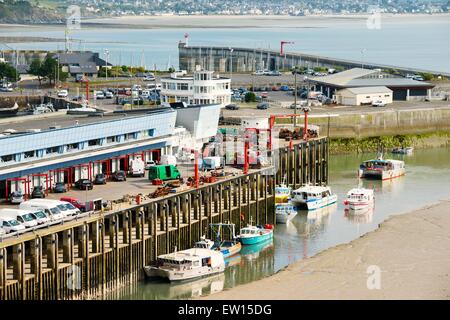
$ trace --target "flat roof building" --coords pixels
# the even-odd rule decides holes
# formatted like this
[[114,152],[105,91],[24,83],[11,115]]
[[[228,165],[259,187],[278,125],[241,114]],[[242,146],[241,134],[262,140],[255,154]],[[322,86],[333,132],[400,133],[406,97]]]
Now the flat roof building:
[[368,105],[375,101],[382,101],[385,105],[393,102],[392,90],[384,86],[375,86],[373,87],[363,87],[349,88],[338,90],[335,95],[335,99],[338,104],[358,106],[363,105]]
[[309,79],[315,91],[320,91],[328,97],[333,98],[338,90],[351,88],[386,87],[392,90],[393,100],[419,100],[427,98],[431,95],[431,90],[435,85],[426,82],[414,80],[385,73],[379,70],[373,70],[358,68],[354,68],[349,70],[344,71],[334,74],[321,77],[313,77]]

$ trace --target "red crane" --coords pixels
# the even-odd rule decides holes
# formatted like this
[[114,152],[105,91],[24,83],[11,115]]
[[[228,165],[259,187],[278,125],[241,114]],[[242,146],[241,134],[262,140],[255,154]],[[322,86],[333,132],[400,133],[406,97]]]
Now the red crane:
[[294,44],[294,42],[286,41],[281,41],[280,44],[280,55],[283,55],[284,53],[284,45],[289,44]]

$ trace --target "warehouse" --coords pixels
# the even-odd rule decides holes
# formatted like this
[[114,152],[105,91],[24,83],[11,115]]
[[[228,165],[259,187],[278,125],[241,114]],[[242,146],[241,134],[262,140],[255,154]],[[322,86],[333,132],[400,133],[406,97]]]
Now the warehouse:
[[422,100],[430,98],[432,89],[435,85],[422,81],[418,81],[390,74],[385,73],[379,70],[373,70],[358,68],[355,68],[338,73],[321,77],[314,77],[308,80],[314,91],[319,91],[330,98],[337,97],[339,90],[353,88],[382,87],[386,87],[392,91],[392,99],[399,101]]
[[[193,134],[190,129],[182,126],[182,117],[177,116],[177,110],[170,108],[159,108],[134,116],[114,114],[103,117],[71,116],[63,115],[55,117],[50,120],[45,118],[0,123],[0,179],[0,198],[7,198],[12,191],[20,191],[25,195],[29,195],[35,186],[40,186],[48,193],[57,182],[63,182],[70,188],[77,179],[92,179],[97,174],[102,173],[109,177],[113,172],[121,170],[128,171],[130,161],[139,158],[145,161],[158,160],[165,154],[172,154],[182,146],[193,144],[200,145],[212,132],[216,133],[220,111],[220,105],[204,106],[208,111],[202,112],[203,106],[193,107],[199,112],[193,112],[196,116],[192,119],[203,129],[207,123],[208,131],[200,130]],[[49,126],[49,122],[59,124]]]
[[338,104],[354,106],[368,105],[375,101],[380,101],[385,104],[393,103],[393,91],[385,86],[377,86],[375,87],[367,87],[349,88],[338,90],[335,95],[334,99]]

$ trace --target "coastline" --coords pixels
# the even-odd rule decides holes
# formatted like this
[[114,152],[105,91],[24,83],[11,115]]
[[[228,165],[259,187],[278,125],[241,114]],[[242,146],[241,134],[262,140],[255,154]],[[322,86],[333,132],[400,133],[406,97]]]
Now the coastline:
[[[381,224],[378,229],[350,242],[326,250],[308,259],[297,261],[275,274],[263,279],[200,298],[212,300],[275,300],[285,299],[296,300],[319,299],[357,299],[450,299],[450,238],[448,234],[450,227],[450,200],[441,200],[440,202],[402,214],[392,216]],[[368,275],[367,271],[369,266],[378,266],[380,271],[380,289],[367,289]]]

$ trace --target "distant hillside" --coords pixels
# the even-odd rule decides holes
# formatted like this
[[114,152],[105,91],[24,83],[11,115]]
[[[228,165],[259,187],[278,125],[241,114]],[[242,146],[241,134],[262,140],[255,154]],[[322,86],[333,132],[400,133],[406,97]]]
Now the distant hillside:
[[63,21],[63,14],[54,10],[46,8],[38,7],[32,4],[28,1],[20,0],[0,0],[0,23],[23,24],[55,23],[59,23]]

